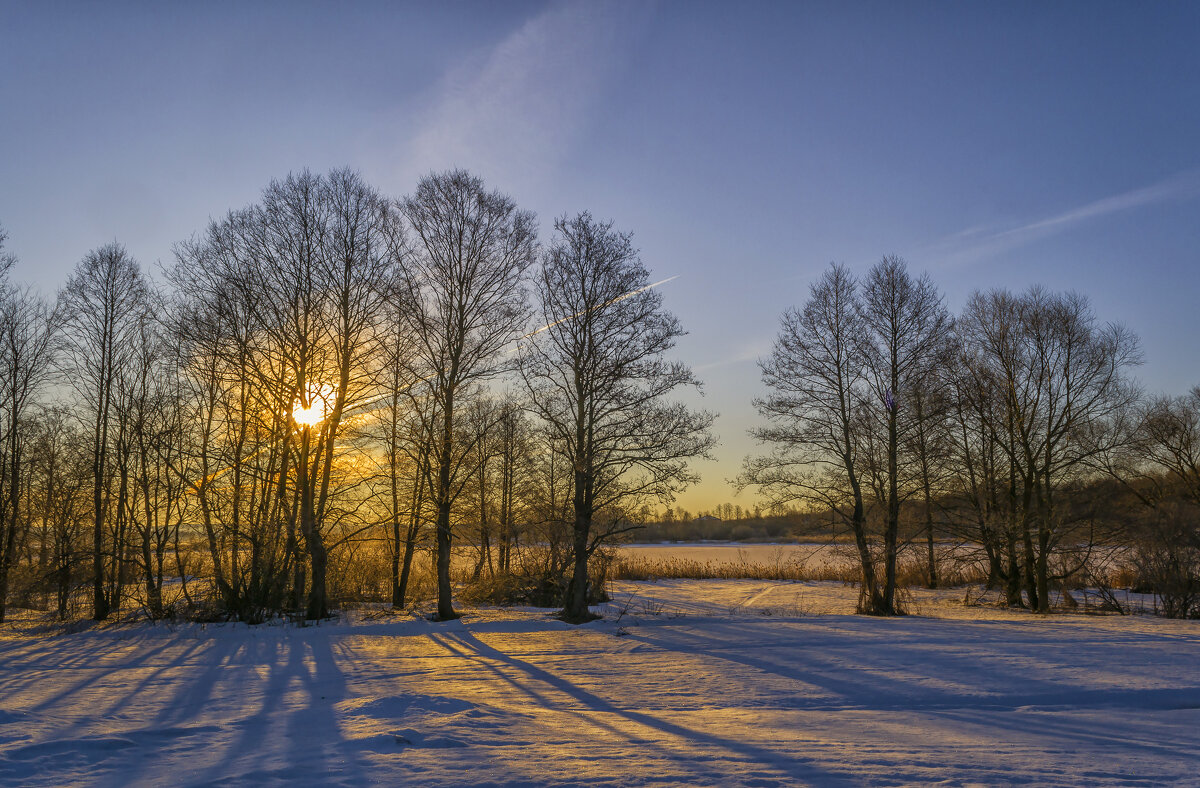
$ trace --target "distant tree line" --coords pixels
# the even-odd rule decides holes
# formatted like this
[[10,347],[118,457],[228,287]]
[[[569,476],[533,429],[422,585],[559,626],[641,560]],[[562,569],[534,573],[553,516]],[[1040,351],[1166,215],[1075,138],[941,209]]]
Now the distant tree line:
[[349,170],[302,172],[269,184],[256,204],[230,212],[178,246],[160,282],[153,281],[120,243],[106,244],[84,255],[53,304],[8,281],[13,258],[4,256],[0,298],[0,621],[7,601],[51,605],[65,617],[86,598],[87,613],[99,620],[134,606],[152,616],[192,613],[255,621],[283,612],[318,620],[340,599],[384,594],[398,608],[410,600],[414,558],[427,550],[434,558],[438,619],[454,618],[453,576],[533,584],[574,623],[588,618],[597,548],[633,526],[644,507],[666,501],[695,478],[687,460],[709,452],[711,415],[680,405],[676,394],[698,384],[686,367],[666,358],[683,329],[663,305],[629,236],[585,212],[556,220],[554,237],[539,245],[534,216],[463,170],[430,175],[408,197],[389,199]]
[[737,504],[722,503],[709,510],[700,510],[693,513],[681,507],[668,506],[655,516],[647,514],[643,525],[633,538],[650,542],[728,541],[763,542],[801,538],[808,533],[808,524],[812,516],[798,511],[763,511],[760,506],[745,508]]
[[1147,397],[1130,376],[1141,358],[1136,337],[1121,325],[1101,322],[1084,296],[1033,287],[1020,294],[1001,289],[974,293],[958,316],[951,315],[929,276],[913,276],[902,259],[887,256],[861,277],[834,264],[811,287],[807,303],[786,313],[771,355],[760,363],[768,395],[755,402],[767,424],[754,433],[770,452],[747,459],[738,483],[758,490],[769,504],[821,513],[852,535],[861,571],[859,611],[882,616],[902,612],[896,593],[897,555],[914,530],[925,534],[928,585],[939,584],[935,534],[953,534],[983,547],[991,586],[1002,589],[1007,604],[1046,612],[1054,589],[1090,571],[1098,555],[1118,552],[1137,572],[1137,584],[1158,597],[1167,615],[1200,616],[1200,387],[1181,397]]

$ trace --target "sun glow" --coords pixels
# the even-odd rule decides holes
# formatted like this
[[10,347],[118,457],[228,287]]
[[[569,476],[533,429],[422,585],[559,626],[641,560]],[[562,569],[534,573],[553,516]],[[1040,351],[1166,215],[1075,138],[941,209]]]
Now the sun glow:
[[309,427],[318,425],[325,420],[329,412],[329,400],[333,393],[333,387],[326,385],[310,386],[308,390],[308,403],[307,407],[300,398],[296,400],[292,413],[292,417],[296,424],[303,427]]

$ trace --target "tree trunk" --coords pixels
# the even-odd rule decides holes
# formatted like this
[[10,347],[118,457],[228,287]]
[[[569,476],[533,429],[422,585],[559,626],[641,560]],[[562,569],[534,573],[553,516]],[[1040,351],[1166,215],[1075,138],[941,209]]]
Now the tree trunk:
[[294,556],[293,575],[293,597],[292,606],[295,611],[299,611],[306,608],[305,601],[305,590],[307,582],[306,575],[306,568],[303,556],[297,551]]
[[399,609],[403,607],[403,595],[401,583],[401,532],[398,513],[393,511],[392,526],[393,548],[391,559],[392,599],[392,608]]
[[[881,609],[877,612],[882,615],[894,615],[899,612],[895,603],[899,508],[898,471],[898,446],[897,403],[888,406],[888,471],[887,518],[884,536],[885,562],[885,578]],[[897,396],[898,378],[896,371],[899,366],[893,349],[891,363],[891,390],[893,399]]]
[[406,600],[408,584],[410,579],[412,562],[414,556],[416,539],[418,532],[418,524],[413,523],[409,527],[404,549],[402,566],[399,581],[393,599],[393,606],[398,609],[403,608]]
[[938,588],[938,572],[935,548],[932,518],[927,514],[926,528],[927,538],[927,562],[928,584],[928,589],[934,589]]
[[57,614],[60,619],[65,619],[70,595],[70,563],[68,555],[61,555],[59,558],[59,565],[57,573]]
[[[104,544],[104,476],[106,465],[108,422],[108,405],[111,381],[102,379],[97,412],[97,420],[94,437],[93,472],[93,619],[99,621],[105,620],[110,612],[109,600],[106,594],[103,550]],[[111,350],[105,342],[103,355],[107,355]],[[101,361],[106,371],[109,365],[106,358]]]
[[1036,561],[1035,553],[1028,516],[1023,518],[1022,529],[1023,557],[1022,577],[1023,583],[1028,600],[1029,607],[1034,610],[1038,610],[1040,605],[1036,580],[1036,571],[1035,567]]
[[443,416],[443,430],[441,450],[439,456],[437,499],[436,545],[437,553],[436,564],[438,596],[438,606],[437,619],[443,621],[452,620],[460,617],[453,608],[450,574],[452,536],[451,527],[451,475],[453,431],[453,395],[448,393]]
[[497,550],[497,560],[498,570],[502,573],[507,573],[509,569],[510,536],[511,530],[513,485],[513,468],[512,447],[510,443],[506,448],[502,464],[500,521]]
[[1049,595],[1049,572],[1048,567],[1050,532],[1048,528],[1039,523],[1038,536],[1038,551],[1034,567],[1036,574],[1036,586],[1038,598],[1036,609],[1038,613],[1048,613],[1050,604]]
[[438,620],[444,621],[456,619],[460,616],[452,607],[452,591],[450,579],[451,547],[450,501],[443,499],[439,504],[436,530],[438,606]]
[[309,549],[311,559],[312,575],[306,615],[307,620],[320,620],[328,617],[326,585],[327,551],[318,533]]
[[98,459],[93,466],[95,477],[93,496],[94,510],[93,537],[93,618],[97,621],[103,621],[108,617],[110,610],[104,586],[105,581],[103,547],[104,545],[102,495],[103,491],[102,462]]
[[[424,502],[423,498],[425,489],[424,481],[428,468],[428,452],[421,451],[413,485],[412,503],[404,548],[403,559],[398,581],[393,590],[393,607],[400,609],[405,605],[416,541],[419,533]],[[397,554],[399,554],[399,546],[397,542]]]
[[935,590],[938,586],[938,570],[935,550],[932,494],[927,463],[923,458],[923,486],[925,510],[925,528],[927,539],[927,572],[928,588]]
[[6,605],[9,577],[9,570],[15,545],[15,527],[11,525],[4,535],[3,544],[0,544],[0,583],[0,624],[6,620]]
[[401,530],[399,508],[399,488],[396,414],[398,407],[398,397],[393,395],[391,406],[391,421],[389,433],[389,469],[392,511],[392,553],[391,557],[392,603],[394,609],[403,608],[403,592],[401,584]]
[[854,500],[854,507],[851,523],[859,555],[862,580],[857,612],[869,614],[877,614],[884,604],[878,588],[874,562],[867,539],[865,527],[865,513],[860,486],[856,476],[847,463]]
[[149,525],[147,525],[142,542],[142,558],[145,574],[144,582],[147,595],[147,607],[152,617],[159,619],[162,615],[163,609],[161,593],[155,582],[155,575],[152,564],[152,555]]
[[494,570],[491,569],[492,561],[489,537],[487,530],[481,530],[479,552],[475,566],[473,570],[473,580],[478,581],[482,575],[483,567],[488,565],[490,574],[494,576]]
[[303,493],[312,491],[308,488],[302,492],[300,524],[308,554],[311,571],[306,609],[306,620],[319,620],[328,617],[326,593],[325,573],[327,562],[327,553],[317,526],[313,504],[310,496]]
[[[486,491],[486,480],[485,465],[481,464],[479,473],[480,517],[479,525],[480,535],[479,553],[473,573],[473,580],[478,581],[482,574],[482,570],[485,565],[491,566],[491,558],[489,532],[489,524],[487,520]],[[494,570],[490,573],[494,576]]]
[[[573,570],[562,618],[571,623],[582,623],[590,619],[587,602],[588,592],[588,560],[587,547],[591,521],[577,492],[577,508],[574,520],[573,537]],[[581,474],[577,474],[577,484]]]
[[10,568],[13,562],[19,519],[20,491],[20,458],[18,438],[17,406],[14,401],[11,405],[11,422],[9,426],[9,465],[11,473],[9,484],[10,489],[9,496],[11,503],[9,520],[5,531],[3,545],[0,545],[0,624],[6,620],[6,606],[10,572]]
[[1018,548],[1015,530],[1009,529],[1006,547],[1006,554],[1008,561],[1008,566],[1005,578],[1006,584],[1005,590],[1006,594],[1006,604],[1010,607],[1024,607],[1021,588],[1021,574],[1018,556]]

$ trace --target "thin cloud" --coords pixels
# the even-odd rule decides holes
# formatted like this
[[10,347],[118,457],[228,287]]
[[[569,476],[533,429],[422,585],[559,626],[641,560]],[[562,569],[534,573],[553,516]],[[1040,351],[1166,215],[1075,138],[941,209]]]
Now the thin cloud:
[[570,151],[574,142],[592,115],[597,101],[628,61],[629,48],[645,28],[649,13],[646,4],[598,3],[571,3],[547,8],[482,56],[451,71],[438,84],[413,140],[411,170],[421,172],[459,166],[481,170],[508,183],[552,172]]
[[921,251],[921,257],[938,260],[944,264],[969,263],[1015,247],[1065,231],[1078,224],[1151,205],[1184,200],[1200,194],[1200,170],[1188,170],[1152,185],[1100,199],[1066,211],[1010,229],[996,230],[974,227],[944,238]]
[[770,353],[773,340],[758,340],[745,345],[731,356],[706,363],[693,367],[693,372],[697,373],[709,371],[727,366],[749,362],[754,362]]

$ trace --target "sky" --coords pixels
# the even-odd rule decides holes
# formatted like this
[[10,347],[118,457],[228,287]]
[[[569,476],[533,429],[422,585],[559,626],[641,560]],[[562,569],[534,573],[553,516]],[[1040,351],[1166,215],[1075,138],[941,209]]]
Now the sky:
[[762,393],[756,359],[769,351],[784,309],[804,303],[809,284],[834,260],[862,272],[886,253],[904,256],[914,272],[929,271],[956,311],[974,289],[1044,287],[1087,294],[1101,319],[1124,323],[1141,337],[1145,360],[1136,375],[1151,392],[1181,393],[1200,382],[1196,320],[1200,281],[1200,3],[702,2],[11,3],[0,0],[0,221],[19,260],[14,276],[51,297],[86,251],[116,238],[149,270],[173,263],[172,247],[227,211],[253,203],[270,180],[300,169],[355,168],[385,193],[401,197],[429,172],[464,166],[538,215],[547,240],[555,217],[586,210],[629,231],[655,279],[678,277],[661,287],[667,305],[689,331],[675,350],[705,384],[698,405],[718,413],[715,458],[695,465],[703,479],[677,501],[692,513],[728,501],[752,506],[753,495],[729,486],[746,454],[760,450],[746,432],[758,422],[751,400]]

